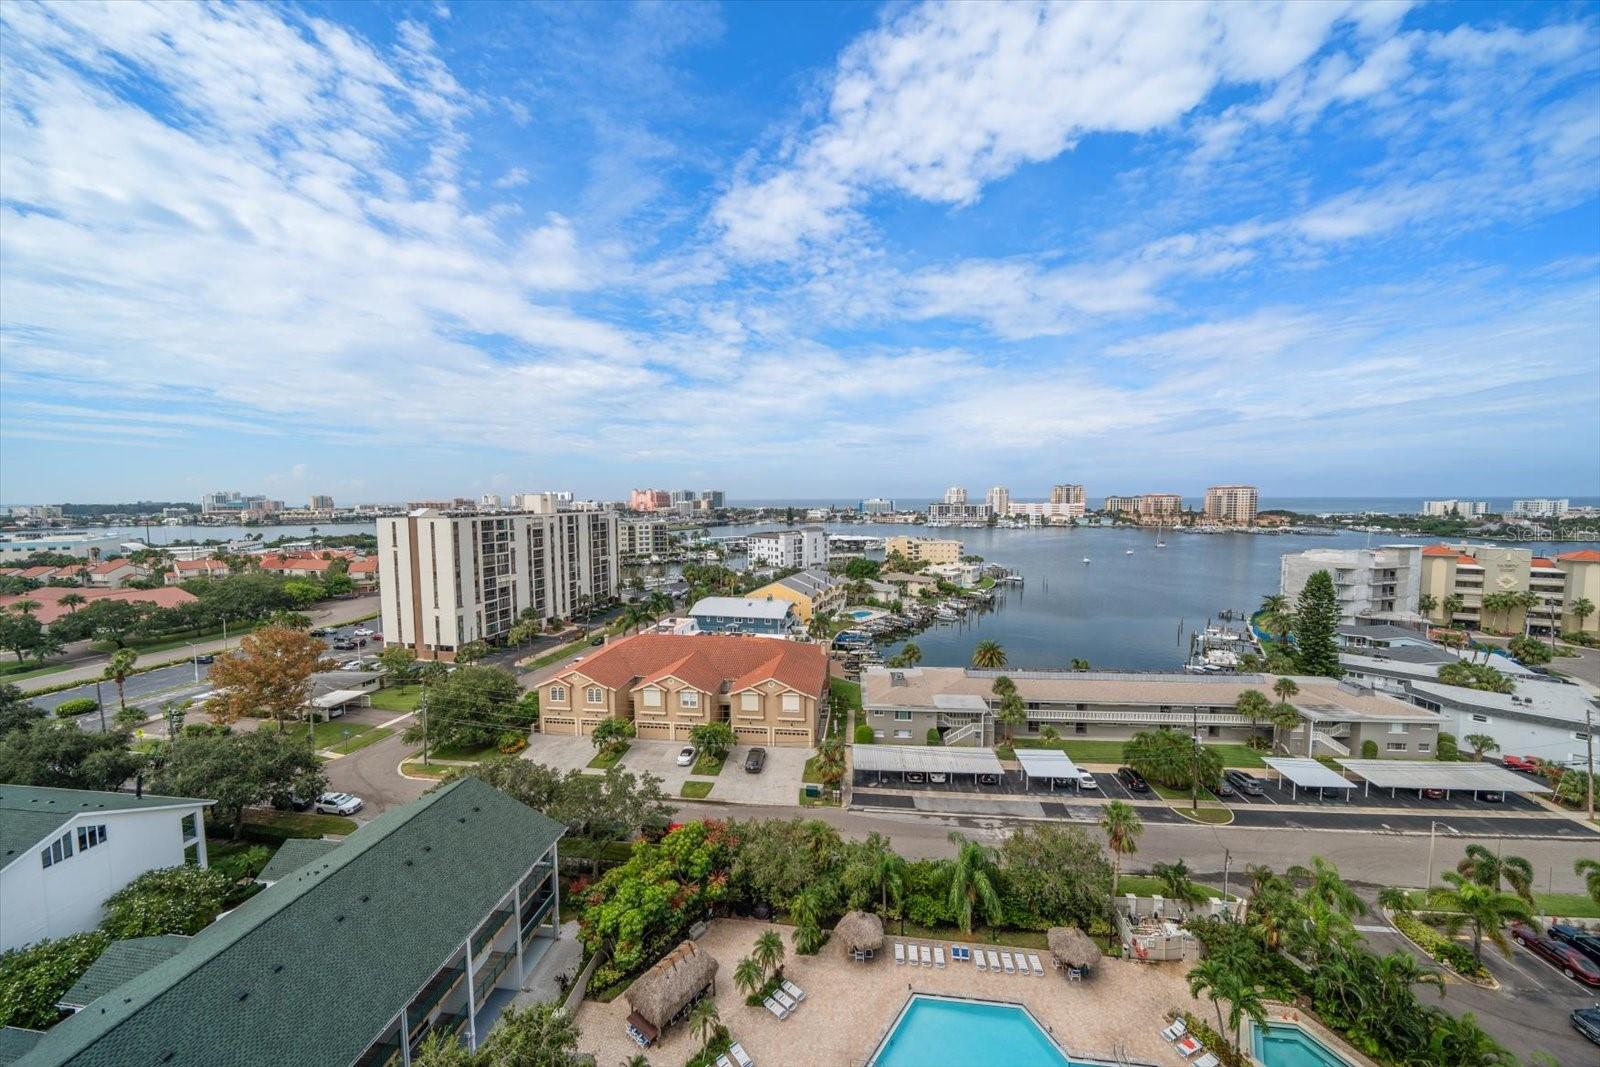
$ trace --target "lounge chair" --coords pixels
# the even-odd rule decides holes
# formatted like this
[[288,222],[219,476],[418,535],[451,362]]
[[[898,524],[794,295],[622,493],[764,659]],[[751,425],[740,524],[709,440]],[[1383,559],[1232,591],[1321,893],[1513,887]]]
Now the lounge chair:
[[978,949],[973,952],[973,956],[978,970],[985,971],[988,969],[985,957],[985,950]]
[[1194,1067],[1219,1067],[1220,1061],[1215,1055],[1208,1053],[1193,1061]]
[[787,979],[783,979],[780,984],[783,991],[797,1003],[806,1000],[806,995],[802,989]]
[[1017,973],[1012,956],[1009,952],[1002,951],[1000,954],[1001,961],[1004,972],[1009,975]]
[[945,953],[942,946],[934,946],[933,951],[935,967],[943,969],[946,965]]
[[1034,976],[1043,977],[1045,973],[1040,957],[1036,954],[1029,954],[1027,958]]
[[719,1054],[715,1060],[716,1067],[733,1067],[732,1061],[725,1055]]
[[920,961],[922,966],[932,966],[932,956],[931,951],[928,945],[924,944],[919,946],[920,956]]
[[781,1021],[787,1018],[789,1011],[782,1006],[771,997],[767,997],[764,1001],[764,1005],[766,1009]]
[[1001,963],[1000,958],[995,951],[990,950],[986,950],[986,954],[988,963],[988,971],[997,972],[1001,970]]
[[1184,1020],[1180,1017],[1169,1027],[1161,1031],[1161,1035],[1163,1039],[1169,1042],[1175,1042],[1187,1032],[1186,1024]]
[[1187,1058],[1202,1050],[1203,1046],[1193,1035],[1186,1034],[1175,1041],[1175,1047],[1181,1056]]
[[1068,968],[1068,972],[1067,976],[1069,981],[1082,981],[1082,970],[1078,967],[1074,966]]
[[899,965],[904,965],[906,961],[905,947],[904,943],[896,941],[894,944],[895,963]]
[[743,1048],[740,1043],[734,1043],[731,1047],[729,1051],[738,1065],[738,1067],[755,1067],[754,1061]]
[[798,1007],[798,1002],[780,988],[773,991],[770,997],[776,1001],[789,1012],[793,1012]]

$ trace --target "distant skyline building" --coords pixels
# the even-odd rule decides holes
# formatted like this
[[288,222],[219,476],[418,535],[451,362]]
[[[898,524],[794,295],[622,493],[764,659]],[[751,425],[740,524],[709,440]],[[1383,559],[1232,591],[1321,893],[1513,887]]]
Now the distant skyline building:
[[1513,500],[1509,514],[1516,517],[1535,518],[1564,518],[1570,508],[1570,500],[1565,498],[1559,499],[1535,498],[1537,499],[1519,499]]
[[774,567],[779,569],[825,567],[829,556],[828,535],[822,526],[807,526],[798,528],[752,533],[747,539],[750,564]]
[[334,498],[329,495],[319,495],[310,495],[309,502],[309,509],[315,511],[333,511],[335,508]]
[[1085,488],[1080,484],[1065,483],[1052,486],[1049,502],[1054,505],[1077,505],[1080,514],[1086,501]]
[[968,501],[968,495],[965,487],[959,486],[952,486],[946,489],[943,499],[943,503],[949,505],[965,505]]
[[1135,496],[1106,496],[1102,510],[1112,513],[1119,513],[1132,516],[1137,515],[1139,498]]
[[893,514],[896,509],[894,500],[886,498],[866,498],[859,503],[859,513],[864,514]]
[[1256,487],[1243,485],[1210,486],[1205,493],[1203,511],[1206,519],[1212,522],[1235,525],[1250,525],[1254,523],[1258,509],[1258,491]]
[[1011,505],[1008,487],[996,485],[990,488],[986,495],[986,503],[992,514],[1003,517],[1009,514]]
[[482,509],[492,509],[497,510],[502,507],[502,499],[499,495],[494,493],[484,493],[479,497],[478,506]]
[[991,511],[987,504],[947,503],[933,503],[928,506],[927,512],[929,521],[956,522],[983,522],[989,518]]
[[1455,516],[1465,518],[1483,517],[1489,513],[1489,504],[1485,501],[1473,501],[1453,499],[1445,500],[1429,500],[1423,502],[1421,514],[1427,517],[1446,517]]
[[628,504],[630,510],[645,512],[670,509],[671,505],[671,495],[670,491],[658,489],[633,489],[630,494]]
[[269,499],[263,495],[245,495],[235,491],[218,491],[206,494],[201,499],[202,513],[210,515],[234,515],[243,518],[260,518],[284,510],[283,502]]

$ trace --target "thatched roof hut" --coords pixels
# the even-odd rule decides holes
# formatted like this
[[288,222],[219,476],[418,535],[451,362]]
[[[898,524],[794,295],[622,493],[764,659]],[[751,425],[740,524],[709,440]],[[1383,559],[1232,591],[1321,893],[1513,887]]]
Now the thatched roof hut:
[[1047,934],[1047,940],[1051,954],[1058,963],[1066,967],[1087,968],[1099,962],[1103,954],[1093,940],[1077,927],[1052,927]]
[[846,913],[837,924],[835,932],[844,943],[848,951],[875,950],[881,947],[884,941],[884,935],[882,921],[877,915],[857,910]]
[[701,950],[692,941],[685,941],[637,979],[627,990],[626,996],[633,1011],[657,1030],[665,1029],[712,984],[719,965],[710,954]]

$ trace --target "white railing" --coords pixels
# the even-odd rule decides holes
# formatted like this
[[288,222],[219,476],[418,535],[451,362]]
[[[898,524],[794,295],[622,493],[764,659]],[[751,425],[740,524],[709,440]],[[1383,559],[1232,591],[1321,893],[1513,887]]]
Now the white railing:
[[948,746],[959,744],[973,737],[977,737],[981,746],[983,738],[983,724],[980,720],[950,731],[943,736],[943,745]]
[[1350,756],[1349,748],[1332,737],[1320,731],[1313,731],[1313,743],[1323,745],[1337,753],[1344,756]]

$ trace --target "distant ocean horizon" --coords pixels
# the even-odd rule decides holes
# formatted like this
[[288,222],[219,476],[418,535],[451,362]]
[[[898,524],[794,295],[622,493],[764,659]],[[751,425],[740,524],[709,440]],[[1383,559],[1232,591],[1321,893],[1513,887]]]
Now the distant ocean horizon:
[[[1345,514],[1368,513],[1398,515],[1419,514],[1426,499],[1452,499],[1448,497],[1326,497],[1262,497],[1259,504],[1261,510],[1282,509],[1304,514]],[[750,500],[729,498],[729,506],[751,508],[795,507],[800,508],[843,507],[856,508],[863,498],[807,498]],[[899,510],[921,510],[943,498],[909,497],[891,497]],[[1532,499],[1536,497],[1461,497],[1456,499],[1488,502],[1491,512],[1502,512],[1510,506],[1513,499]],[[1552,499],[1567,499],[1571,507],[1600,507],[1600,496],[1557,496]],[[1199,511],[1203,505],[1203,496],[1183,496],[1185,507]],[[1088,498],[1091,510],[1104,500],[1103,495]],[[969,500],[980,504],[983,499],[983,493],[969,493]],[[1036,499],[1013,494],[1012,500],[1020,502]]]

